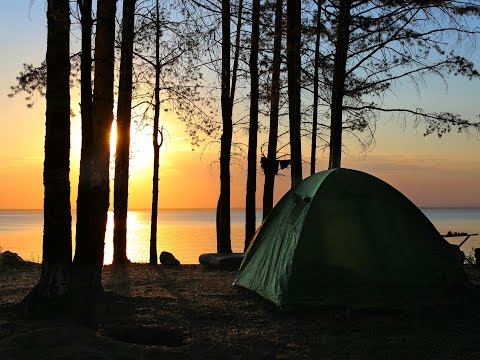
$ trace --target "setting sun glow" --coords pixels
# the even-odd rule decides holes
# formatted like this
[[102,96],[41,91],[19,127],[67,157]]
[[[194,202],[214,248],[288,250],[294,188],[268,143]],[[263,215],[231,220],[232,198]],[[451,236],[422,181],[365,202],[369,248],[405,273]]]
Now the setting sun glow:
[[[133,128],[131,132],[130,166],[131,170],[135,172],[143,171],[150,167],[153,162],[153,153],[151,129],[147,127],[140,129]],[[117,136],[117,128],[115,120],[112,125],[110,140],[110,147],[111,163],[114,164]]]

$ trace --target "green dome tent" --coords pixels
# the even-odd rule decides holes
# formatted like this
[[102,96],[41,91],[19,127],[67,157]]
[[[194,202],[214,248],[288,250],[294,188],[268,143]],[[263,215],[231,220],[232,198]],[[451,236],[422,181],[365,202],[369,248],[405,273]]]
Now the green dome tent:
[[452,247],[439,233],[423,213],[401,193],[380,179],[359,171],[340,168],[317,173],[307,178],[287,193],[275,207],[259,229],[246,253],[235,284],[252,290],[280,306],[317,305],[363,307],[397,305],[428,301],[468,286],[468,281]]

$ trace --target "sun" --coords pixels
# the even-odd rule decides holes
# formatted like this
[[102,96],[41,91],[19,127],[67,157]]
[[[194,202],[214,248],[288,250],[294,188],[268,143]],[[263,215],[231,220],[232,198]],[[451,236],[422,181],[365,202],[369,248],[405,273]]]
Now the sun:
[[141,129],[131,129],[131,139],[130,160],[132,169],[141,171],[153,166],[153,158],[152,129],[149,127],[145,127]]
[[[140,129],[136,129],[132,128],[131,132],[130,149],[130,167],[131,171],[142,171],[152,166],[153,162],[153,150],[151,129],[147,127]],[[115,120],[112,125],[110,139],[110,147],[111,161],[114,162],[115,156],[117,137],[117,128]]]

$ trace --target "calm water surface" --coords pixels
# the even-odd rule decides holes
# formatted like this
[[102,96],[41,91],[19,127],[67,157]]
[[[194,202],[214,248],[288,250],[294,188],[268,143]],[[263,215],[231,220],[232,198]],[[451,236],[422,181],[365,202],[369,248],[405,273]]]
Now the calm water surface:
[[[215,210],[175,210],[171,211],[160,211],[158,219],[158,252],[165,251],[170,251],[183,263],[198,263],[198,256],[204,252],[216,252]],[[24,259],[40,262],[42,251],[43,211],[10,211],[0,210],[0,249],[16,252]],[[480,233],[480,208],[428,208],[422,210],[442,234],[451,231],[474,233]],[[150,211],[130,211],[128,217],[128,229],[127,250],[129,258],[136,262],[148,262],[149,253],[150,221]],[[234,252],[241,252],[243,248],[244,226],[244,210],[233,210],[232,215],[232,247]],[[113,213],[109,211],[105,245],[105,264],[111,263],[113,254],[112,240],[113,236]],[[480,247],[480,235],[472,238],[461,248],[466,254],[470,253],[474,247]],[[458,243],[464,238],[448,238],[453,243]],[[257,212],[257,219],[261,219],[261,212]],[[73,225],[73,239],[75,230]]]

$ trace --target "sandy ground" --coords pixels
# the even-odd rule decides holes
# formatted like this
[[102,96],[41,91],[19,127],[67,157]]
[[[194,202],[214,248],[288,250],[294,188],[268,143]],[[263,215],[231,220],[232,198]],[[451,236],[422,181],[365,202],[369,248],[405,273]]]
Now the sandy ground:
[[[190,265],[173,268],[140,264],[133,264],[123,267],[106,266],[104,270],[104,286],[110,292],[107,300],[96,307],[96,326],[81,326],[72,321],[23,320],[14,310],[14,305],[22,299],[38,280],[39,265],[31,265],[15,269],[0,270],[0,359],[253,359],[480,359],[480,305],[473,303],[460,306],[449,305],[404,309],[349,311],[342,309],[330,309],[289,312],[282,311],[248,291],[233,287],[235,273],[206,270],[200,266]],[[480,269],[468,266],[466,270],[473,284],[480,285]]]

